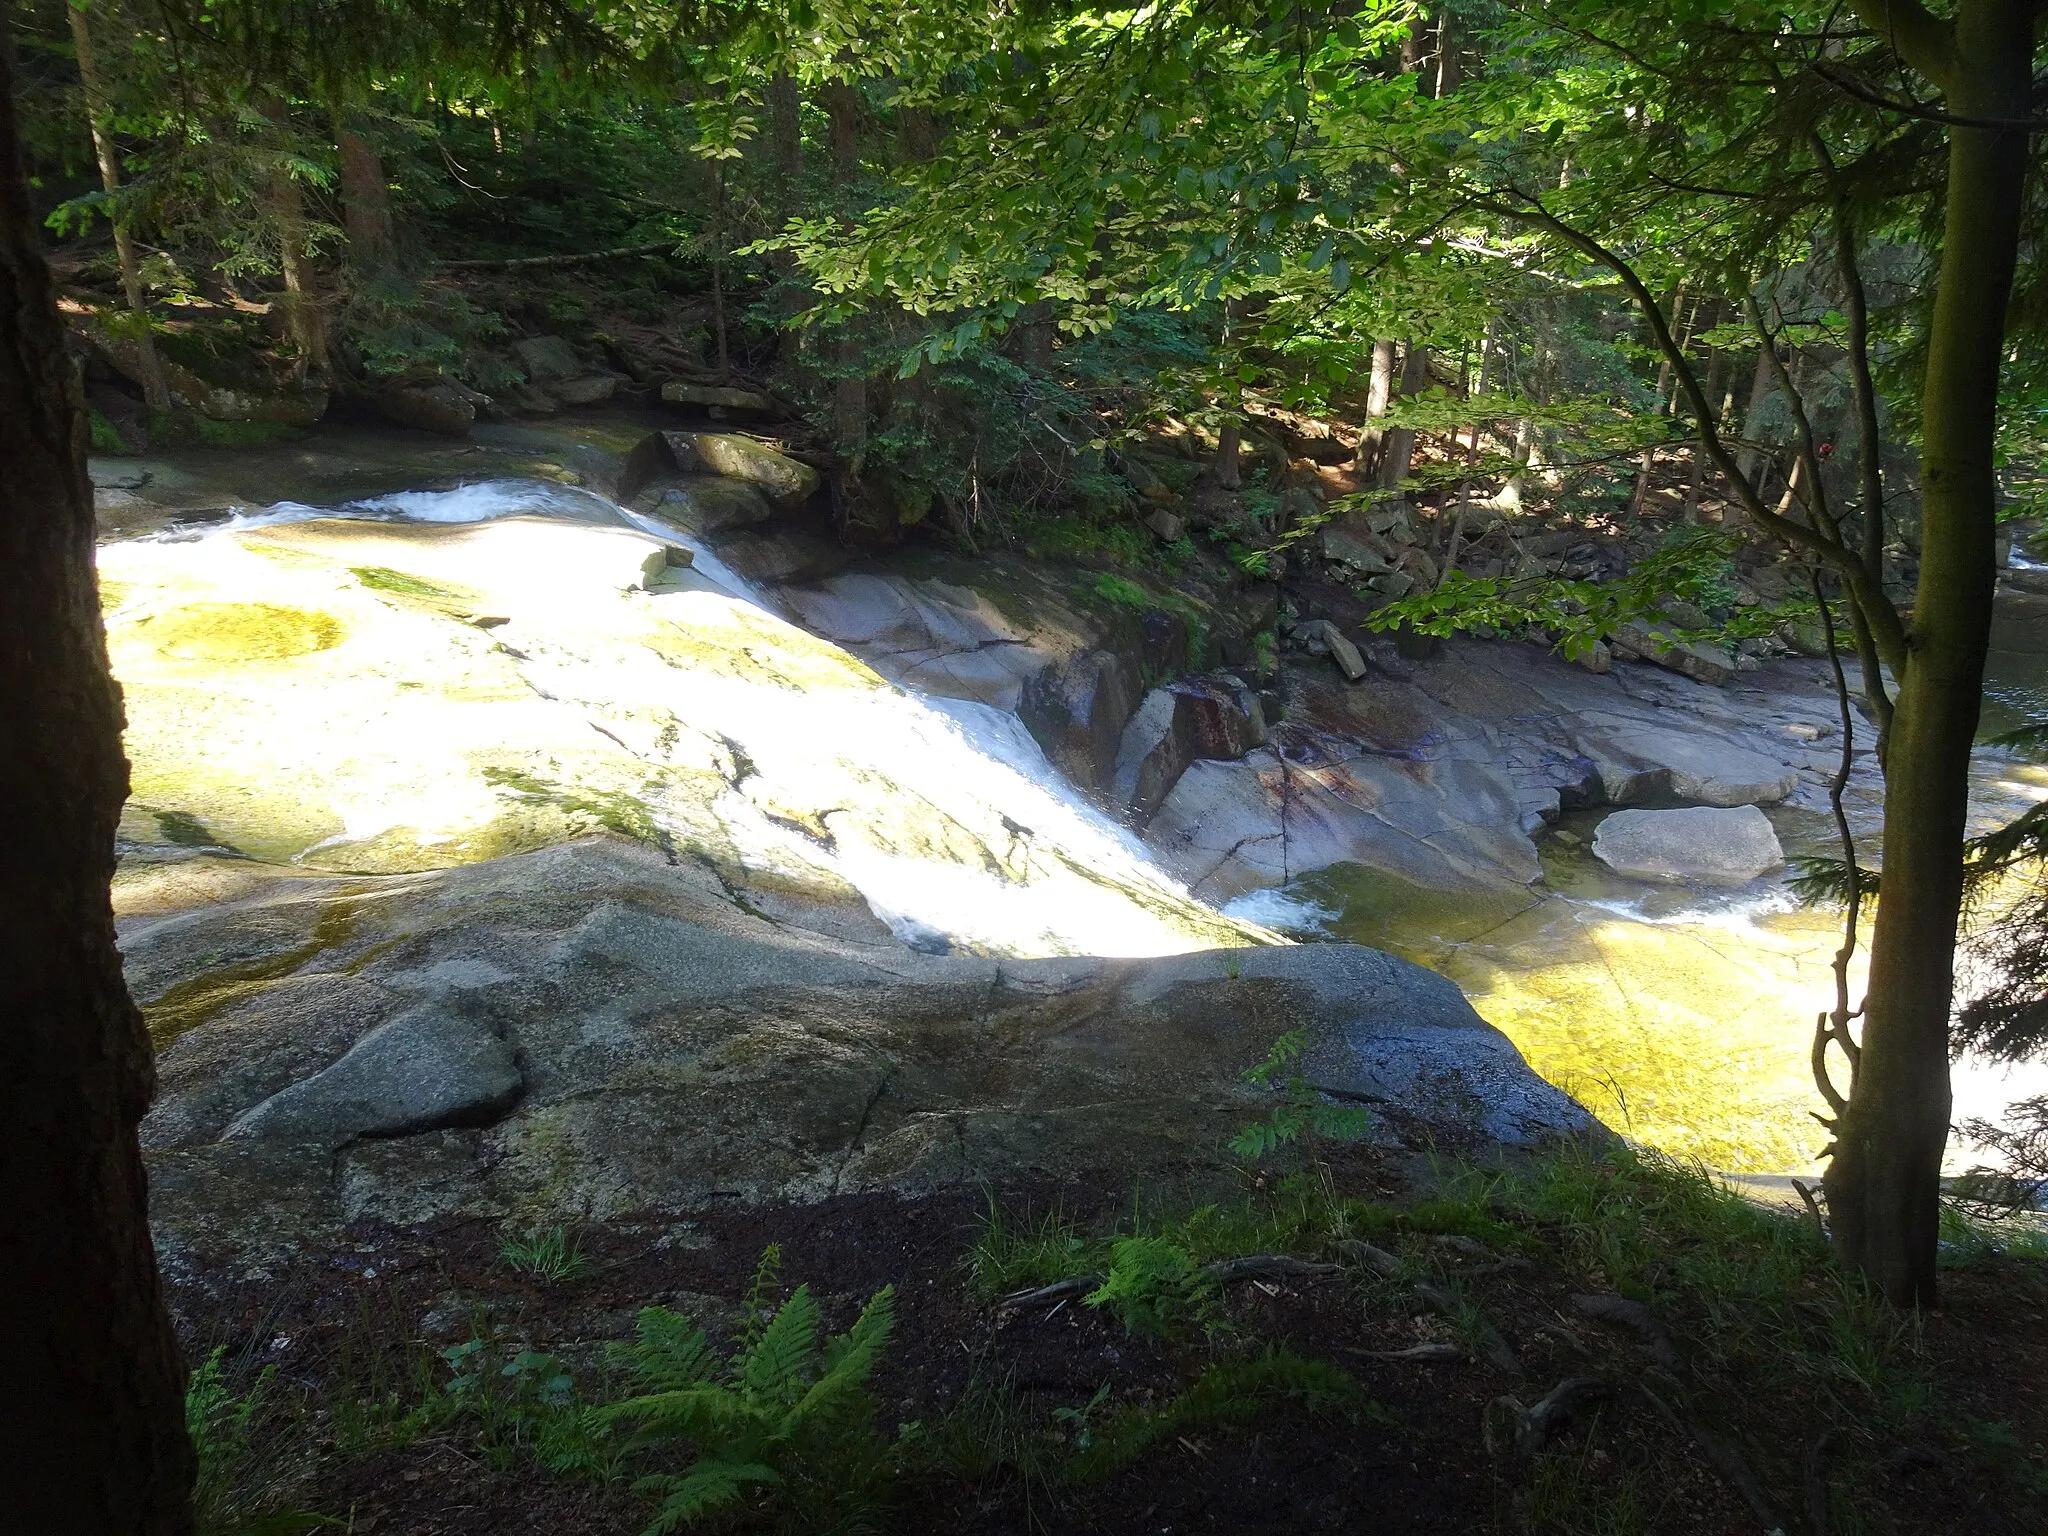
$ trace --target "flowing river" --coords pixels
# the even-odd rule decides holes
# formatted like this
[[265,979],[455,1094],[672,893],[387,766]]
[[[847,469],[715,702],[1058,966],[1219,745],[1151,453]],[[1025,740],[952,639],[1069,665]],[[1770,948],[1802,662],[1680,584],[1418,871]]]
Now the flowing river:
[[[686,534],[585,493],[523,480],[377,497],[325,511],[299,502],[106,547],[102,557],[115,664],[129,690],[138,798],[125,833],[133,842],[232,847],[274,863],[376,871],[479,858],[520,846],[480,831],[479,784],[523,807],[628,803],[667,840],[717,838],[742,863],[807,867],[850,885],[902,940],[920,948],[962,944],[1009,953],[1158,953],[1273,936],[1355,941],[1394,951],[1450,975],[1543,1073],[1636,1140],[1738,1174],[1808,1174],[1821,1142],[1806,1059],[1814,1013],[1829,1003],[1839,919],[1795,906],[1780,874],[1728,893],[1652,888],[1611,874],[1587,850],[1600,811],[1570,813],[1537,837],[1544,878],[1530,889],[1481,897],[1432,893],[1358,866],[1338,865],[1206,914],[1132,837],[1066,785],[1012,715],[981,705],[929,699],[843,674],[852,658],[799,647],[771,603]],[[265,532],[330,518],[399,525],[491,523],[511,514],[653,532],[696,553],[688,579],[650,602],[714,647],[646,660],[529,631],[520,616],[465,619],[462,637],[487,624],[494,655],[462,638],[462,679],[430,679],[424,627],[344,671],[294,676],[263,692],[264,664],[334,647],[321,623],[349,631],[380,600],[441,601],[367,545],[358,565],[313,546],[261,542]],[[637,763],[678,762],[672,725],[658,747],[641,743],[651,700],[681,693],[692,730],[735,751],[702,802],[675,791],[696,769],[670,766],[662,786],[566,783],[591,769],[589,726]],[[2019,599],[2000,609],[1985,732],[2048,716],[2048,599]],[[539,705],[579,707],[588,719],[542,721],[535,754],[470,785],[457,763],[491,755],[457,729],[479,699],[497,699],[501,722]],[[1993,826],[2048,795],[2048,768],[1984,747],[1975,761],[1975,822]],[[2048,1071],[1960,1063],[1955,1118],[1998,1117],[2012,1100],[2048,1091]],[[1789,853],[1834,847],[1827,817],[1783,806],[1769,813]],[[1860,844],[1875,847],[1879,810],[1865,786],[1849,805]],[[838,776],[822,813],[796,805],[804,775]],[[386,732],[407,698],[427,701],[374,753],[348,733]],[[266,627],[238,653],[234,613],[261,609]],[[833,741],[858,747],[858,764],[819,755]],[[484,682],[506,654],[518,659],[517,675]],[[279,623],[315,638],[279,642]],[[323,795],[341,809],[302,816]],[[394,828],[414,840],[393,855]]]

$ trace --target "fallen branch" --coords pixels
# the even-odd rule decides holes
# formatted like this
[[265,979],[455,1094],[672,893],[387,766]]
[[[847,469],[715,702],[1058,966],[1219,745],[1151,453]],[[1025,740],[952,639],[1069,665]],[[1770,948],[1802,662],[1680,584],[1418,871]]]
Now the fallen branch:
[[678,242],[672,239],[582,253],[512,258],[485,258],[444,260],[437,263],[441,270],[499,271],[561,268],[674,251]]
[[1445,1341],[1430,1341],[1416,1344],[1400,1350],[1372,1350],[1349,1348],[1345,1352],[1365,1358],[1420,1363],[1451,1363],[1465,1358],[1465,1352],[1456,1344]]
[[1014,1310],[1051,1301],[1070,1299],[1099,1288],[1106,1278],[1098,1272],[1066,1278],[1044,1285],[1011,1293],[999,1299],[995,1306],[998,1311]]
[[1698,1423],[1682,1417],[1650,1388],[1646,1380],[1638,1380],[1634,1388],[1658,1413],[1675,1432],[1691,1438],[1722,1477],[1740,1493],[1769,1531],[1781,1531],[1783,1526],[1764,1491],[1738,1450],[1710,1434]]
[[1340,1274],[1343,1266],[1332,1263],[1318,1263],[1280,1255],[1255,1255],[1212,1262],[1203,1271],[1222,1284],[1250,1280],[1293,1280]]
[[1392,1253],[1362,1239],[1345,1239],[1336,1244],[1337,1252],[1345,1258],[1374,1270],[1383,1276],[1391,1278],[1399,1275],[1405,1269],[1402,1260]]
[[1613,1397],[1615,1389],[1610,1383],[1597,1377],[1566,1377],[1532,1407],[1526,1408],[1513,1397],[1500,1397],[1488,1404],[1483,1423],[1483,1439],[1489,1452],[1496,1455],[1512,1452],[1517,1459],[1526,1459],[1542,1449],[1553,1434],[1579,1415],[1584,1408]]

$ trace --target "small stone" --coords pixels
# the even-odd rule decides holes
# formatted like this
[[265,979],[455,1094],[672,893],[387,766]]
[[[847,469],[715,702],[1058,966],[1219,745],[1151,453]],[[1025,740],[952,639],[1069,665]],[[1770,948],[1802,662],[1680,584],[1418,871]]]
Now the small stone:
[[1596,641],[1591,648],[1572,657],[1575,664],[1594,674],[1606,674],[1612,671],[1614,660],[1613,650],[1604,642]]
[[1321,621],[1320,638],[1328,653],[1348,682],[1358,682],[1366,676],[1367,668],[1362,656],[1355,644],[1341,633],[1333,622]]
[[1784,864],[1783,850],[1769,821],[1754,805],[1731,808],[1691,807],[1674,810],[1623,810],[1605,818],[1596,829],[1592,852],[1618,874],[1665,883],[1693,880],[1719,885],[1742,885]]

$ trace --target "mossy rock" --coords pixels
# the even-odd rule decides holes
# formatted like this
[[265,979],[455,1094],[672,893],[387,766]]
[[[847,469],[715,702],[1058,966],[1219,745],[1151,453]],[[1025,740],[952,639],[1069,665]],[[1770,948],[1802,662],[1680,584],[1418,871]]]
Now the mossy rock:
[[321,612],[266,603],[197,603],[173,610],[148,621],[147,640],[159,654],[169,659],[211,662],[283,660],[332,649],[344,639],[344,628],[334,616]]

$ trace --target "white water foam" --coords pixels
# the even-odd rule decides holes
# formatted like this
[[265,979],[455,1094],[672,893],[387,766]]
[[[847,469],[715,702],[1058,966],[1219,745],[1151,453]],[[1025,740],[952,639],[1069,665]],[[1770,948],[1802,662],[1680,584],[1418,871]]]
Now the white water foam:
[[[795,698],[783,689],[676,669],[649,656],[641,677],[538,650],[519,667],[546,696],[600,705],[622,685],[675,699],[687,715],[741,743],[757,763],[776,763],[791,782],[801,782],[827,743],[856,742],[863,767],[901,786],[998,855],[1001,871],[970,862],[905,857],[862,836],[859,827],[825,841],[802,835],[734,793],[720,812],[764,867],[826,866],[848,880],[904,944],[930,952],[960,946],[1000,953],[1060,952],[1136,956],[1181,952],[1199,943],[1165,913],[1202,905],[1157,864],[1135,836],[1084,799],[1052,765],[1016,716],[980,703],[925,696],[902,688],[823,690]],[[661,603],[733,602],[774,614],[774,605],[687,533],[581,488],[502,478],[440,491],[405,492],[324,508],[288,502],[240,514],[201,537],[323,517],[450,525],[536,515],[645,532],[691,549],[695,578],[686,591],[658,594]],[[1287,942],[1247,923],[1245,942]],[[353,840],[354,824],[337,840]]]

